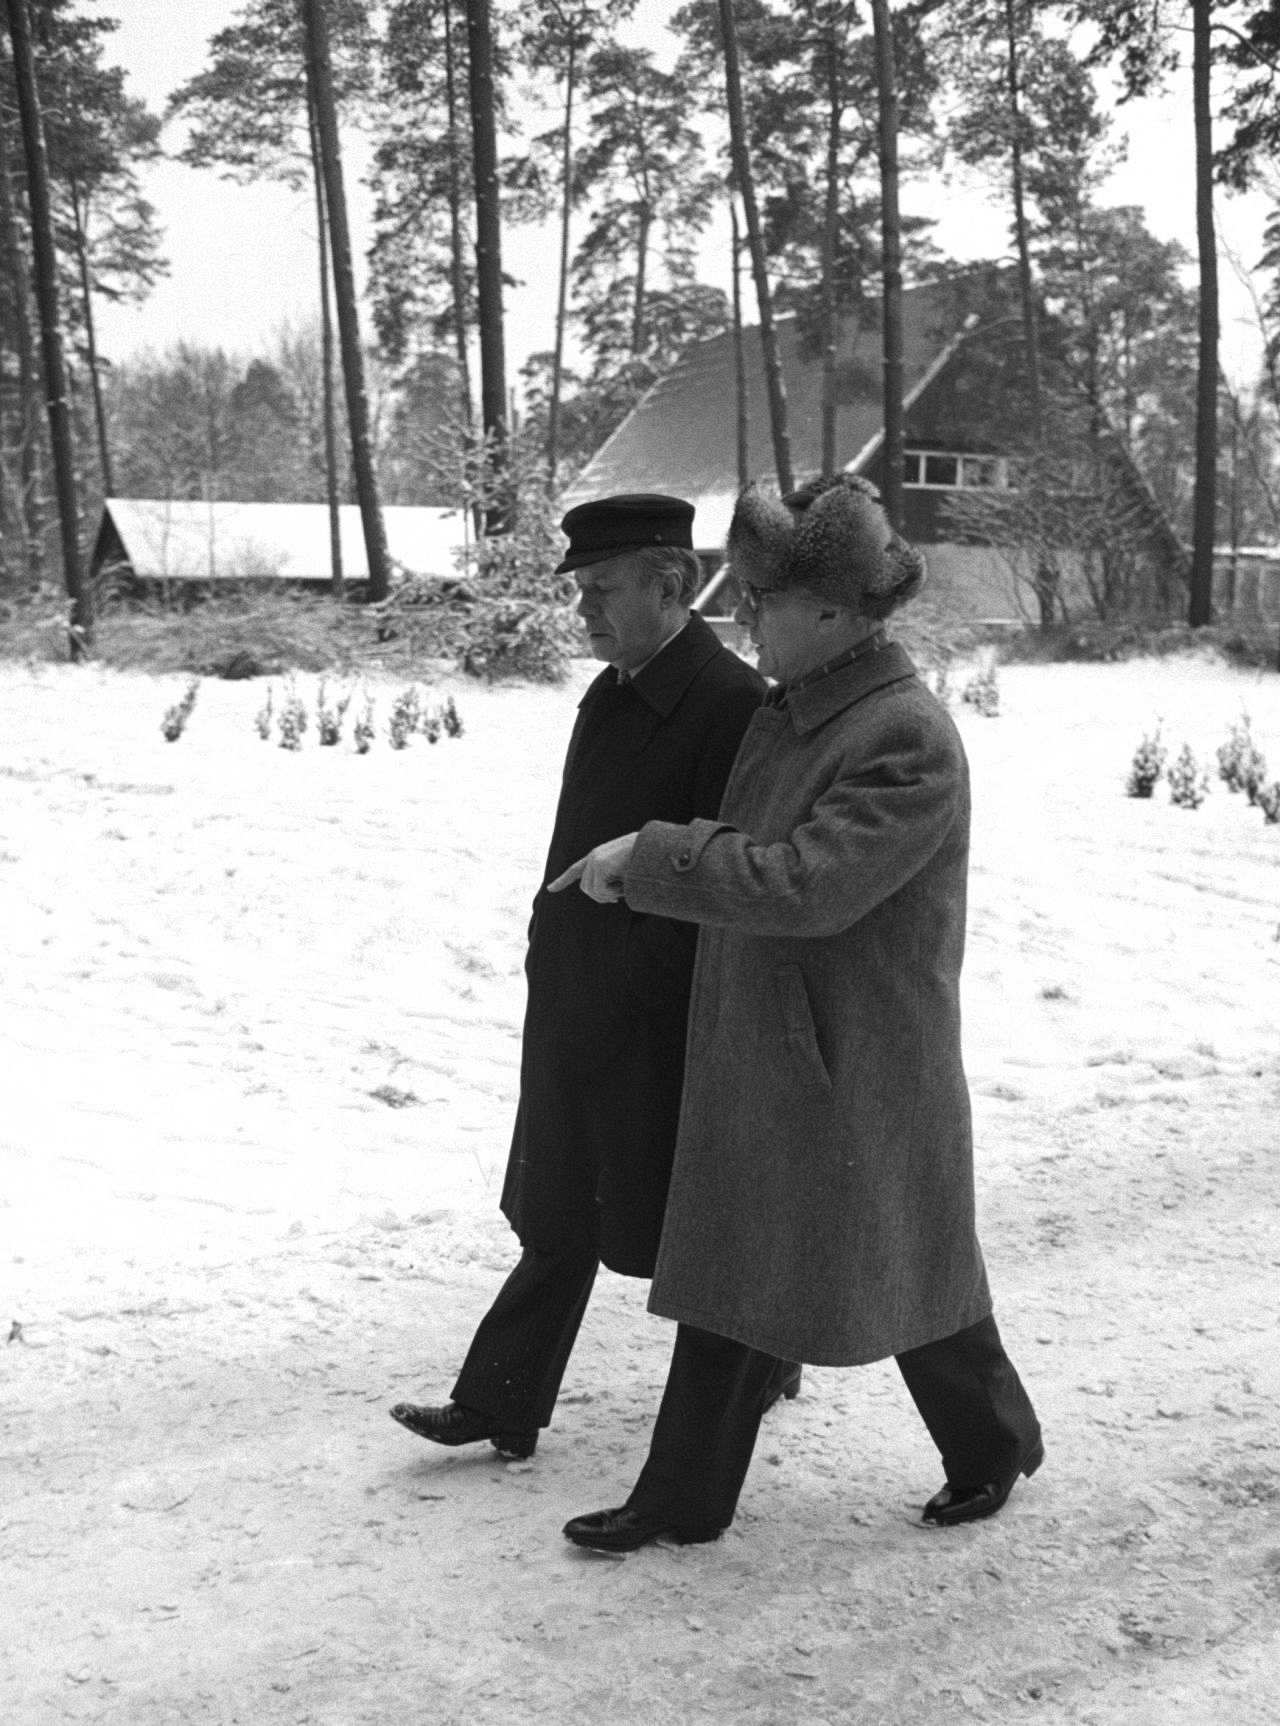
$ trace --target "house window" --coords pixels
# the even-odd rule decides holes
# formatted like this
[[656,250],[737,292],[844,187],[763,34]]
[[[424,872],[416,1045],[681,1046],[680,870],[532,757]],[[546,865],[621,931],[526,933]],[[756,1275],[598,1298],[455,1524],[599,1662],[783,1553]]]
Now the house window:
[[1010,484],[1009,463],[1006,458],[987,454],[977,455],[956,452],[907,449],[904,453],[904,481],[906,485],[934,489],[1006,489]]
[[923,485],[937,487],[955,488],[959,483],[960,458],[954,455],[939,453],[926,453],[923,460]]
[[965,456],[960,459],[960,486],[968,488],[987,488],[998,487],[1001,483],[1000,470],[1001,464],[998,458],[991,456]]

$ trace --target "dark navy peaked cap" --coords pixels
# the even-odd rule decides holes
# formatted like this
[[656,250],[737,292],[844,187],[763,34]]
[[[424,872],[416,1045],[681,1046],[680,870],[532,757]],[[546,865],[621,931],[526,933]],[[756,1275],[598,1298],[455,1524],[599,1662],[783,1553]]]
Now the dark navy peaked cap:
[[624,494],[587,502],[567,511],[560,525],[569,539],[568,550],[554,573],[563,573],[649,546],[673,546],[693,550],[691,529],[695,506],[680,498],[659,494]]

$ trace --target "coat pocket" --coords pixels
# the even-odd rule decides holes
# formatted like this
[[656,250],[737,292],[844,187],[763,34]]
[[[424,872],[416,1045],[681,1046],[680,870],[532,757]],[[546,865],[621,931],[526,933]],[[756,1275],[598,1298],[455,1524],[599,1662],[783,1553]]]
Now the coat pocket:
[[832,1090],[832,1080],[817,1038],[809,997],[802,971],[799,966],[784,966],[777,973],[779,1003],[790,1065],[811,1084],[829,1096]]

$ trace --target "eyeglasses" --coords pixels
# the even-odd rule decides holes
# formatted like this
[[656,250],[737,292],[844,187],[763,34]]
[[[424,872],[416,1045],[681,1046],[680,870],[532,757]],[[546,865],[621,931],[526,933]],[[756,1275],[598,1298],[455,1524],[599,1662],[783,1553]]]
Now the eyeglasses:
[[762,610],[766,599],[773,597],[775,590],[752,585],[738,578],[737,585],[744,605],[754,615],[758,616]]

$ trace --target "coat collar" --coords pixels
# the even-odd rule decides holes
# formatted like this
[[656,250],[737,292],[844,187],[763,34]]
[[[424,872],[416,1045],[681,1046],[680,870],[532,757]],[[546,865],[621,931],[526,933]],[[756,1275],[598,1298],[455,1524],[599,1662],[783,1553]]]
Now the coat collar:
[[[699,614],[692,613],[686,626],[647,663],[627,684],[644,703],[663,719],[671,714],[697,675],[720,650],[719,636]],[[582,698],[582,705],[602,688],[618,688],[617,670],[610,665],[594,680]]]
[[886,641],[877,649],[787,693],[785,705],[796,730],[802,734],[813,731],[830,719],[881,687],[916,675],[915,667],[903,648],[893,641]]

